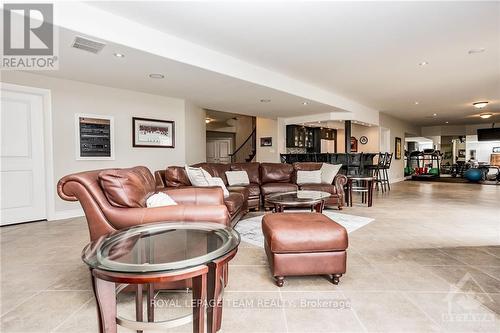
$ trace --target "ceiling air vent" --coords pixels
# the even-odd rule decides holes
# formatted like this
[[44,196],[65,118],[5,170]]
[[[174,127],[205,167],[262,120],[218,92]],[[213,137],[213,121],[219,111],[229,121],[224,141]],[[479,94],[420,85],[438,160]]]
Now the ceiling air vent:
[[96,54],[100,52],[104,47],[106,44],[100,42],[77,36],[74,41],[72,45],[72,47],[86,51]]

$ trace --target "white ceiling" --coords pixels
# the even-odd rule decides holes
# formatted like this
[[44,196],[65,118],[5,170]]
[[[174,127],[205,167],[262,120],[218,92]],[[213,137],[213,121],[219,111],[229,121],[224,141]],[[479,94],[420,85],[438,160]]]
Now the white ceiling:
[[[491,102],[487,110],[497,114],[485,122],[500,121],[500,2],[256,2],[182,2],[92,2],[91,5],[161,31],[308,83],[354,100],[364,105],[422,125],[440,125],[447,121],[452,124],[481,122],[471,105],[473,101],[486,100]],[[485,47],[485,53],[469,55],[468,50]],[[211,99],[230,99],[234,96],[211,95]],[[210,89],[202,79],[197,89]],[[428,61],[428,66],[419,66],[420,61]],[[196,81],[198,73],[189,73]],[[217,108],[216,102],[206,107]],[[290,111],[275,104],[286,113]]]

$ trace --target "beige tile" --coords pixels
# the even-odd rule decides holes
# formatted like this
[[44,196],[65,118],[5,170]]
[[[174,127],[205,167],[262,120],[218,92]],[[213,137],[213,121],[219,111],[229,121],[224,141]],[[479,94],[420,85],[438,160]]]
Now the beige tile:
[[229,281],[226,290],[231,291],[277,291],[278,287],[275,285],[274,280],[267,266],[231,266],[229,269]]
[[346,298],[350,301],[352,308],[355,312],[362,323],[369,332],[432,332],[439,331],[439,327],[420,310],[399,292],[354,292],[348,291],[344,293]]
[[349,300],[344,297],[342,293],[338,292],[281,292],[287,322],[288,332],[362,332],[365,330],[351,308]]
[[229,265],[233,266],[234,265],[254,265],[267,266],[268,264],[267,258],[265,252],[263,248],[258,248],[245,247],[237,249],[239,250],[234,259],[230,261]]
[[500,266],[500,258],[488,253],[484,251],[480,248],[470,247],[463,247],[459,248],[446,248],[442,249],[442,251],[462,262],[466,264],[473,265],[479,265]]
[[1,317],[1,332],[48,332],[54,329],[89,300],[92,296],[91,292],[81,291],[83,292],[73,291],[60,291],[56,292],[41,292],[34,296]]
[[458,289],[457,291],[466,292],[470,290],[474,292],[480,292],[495,293],[500,292],[500,280],[495,279],[479,270],[470,266],[427,266],[427,268],[435,274],[446,280],[451,285],[455,286],[454,289]]
[[380,272],[370,265],[364,266],[349,266],[347,272],[340,279],[338,286],[340,290],[376,291],[387,290],[393,290],[393,286],[388,282],[387,277],[383,276]]
[[444,330],[451,332],[500,332],[500,317],[495,312],[490,310],[489,307],[498,306],[498,298],[497,302],[487,294],[463,293],[407,293],[407,298],[424,312]]
[[225,300],[224,304],[222,326],[222,332],[250,332],[286,332],[286,321],[284,311],[280,305],[281,300],[279,292],[227,292],[224,296]]

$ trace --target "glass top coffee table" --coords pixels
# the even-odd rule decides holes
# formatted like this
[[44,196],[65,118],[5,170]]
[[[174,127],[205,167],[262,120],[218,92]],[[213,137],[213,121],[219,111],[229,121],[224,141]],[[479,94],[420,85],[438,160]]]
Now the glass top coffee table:
[[325,200],[331,196],[329,192],[318,191],[300,190],[298,191],[288,192],[270,195],[264,199],[269,203],[274,205],[274,212],[283,212],[286,207],[311,207],[311,211],[315,211],[320,213],[323,211]]
[[[124,229],[104,236],[88,244],[82,252],[82,259],[90,267],[92,274],[94,291],[99,309],[98,313],[100,325],[103,332],[116,332],[117,324],[133,330],[160,330],[182,325],[193,321],[193,332],[204,332],[205,309],[207,313],[207,332],[216,332],[220,326],[222,306],[222,291],[225,283],[223,274],[227,264],[235,255],[240,241],[240,235],[233,229],[217,223],[167,222],[169,223],[156,223]],[[165,321],[154,321],[155,285],[179,281],[192,279],[193,299],[193,313]],[[116,311],[116,297],[115,288],[119,292],[129,284],[136,284],[136,321],[117,316]],[[147,286],[147,322],[143,320],[143,286]]]

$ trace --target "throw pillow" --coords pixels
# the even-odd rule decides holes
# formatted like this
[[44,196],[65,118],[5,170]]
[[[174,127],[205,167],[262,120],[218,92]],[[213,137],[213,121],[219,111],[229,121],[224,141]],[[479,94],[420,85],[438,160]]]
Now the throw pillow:
[[227,171],[225,172],[228,182],[229,186],[245,185],[249,185],[250,183],[248,175],[249,174],[245,171]]
[[298,171],[297,172],[297,183],[298,185],[305,184],[320,184],[322,181],[322,175],[321,170],[310,171],[306,171],[300,170]]
[[170,196],[165,193],[161,192],[158,192],[148,197],[146,201],[146,205],[148,208],[157,207],[168,206],[177,205],[177,204]]
[[212,177],[208,172],[201,168],[197,168],[186,166],[185,165],[185,169],[188,177],[190,181],[193,186],[205,187],[210,186],[209,181]]
[[224,195],[224,197],[228,197],[229,196],[229,192],[226,187],[222,178],[216,177],[212,177],[208,180],[209,186],[218,186],[222,188]]
[[325,184],[333,184],[333,182],[336,176],[340,170],[342,166],[342,164],[335,164],[337,165],[327,163],[323,163],[321,169],[320,167],[321,175],[321,182]]

